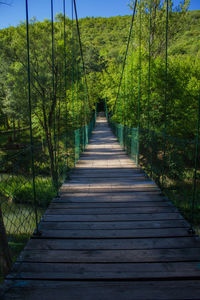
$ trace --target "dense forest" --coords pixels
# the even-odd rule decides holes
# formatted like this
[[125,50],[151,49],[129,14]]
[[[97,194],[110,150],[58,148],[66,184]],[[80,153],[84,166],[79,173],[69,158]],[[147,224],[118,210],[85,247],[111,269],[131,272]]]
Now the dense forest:
[[[165,178],[169,188],[168,194],[178,202],[182,198],[181,206],[185,211],[185,215],[189,218],[190,205],[187,201],[192,198],[195,146],[197,127],[200,84],[200,11],[187,11],[189,2],[185,1],[174,9],[170,0],[167,39],[167,80],[166,76],[166,8],[162,1],[152,1],[151,26],[149,24],[149,0],[143,0],[140,12],[138,6],[136,13],[125,63],[124,74],[119,88],[121,73],[129,35],[132,15],[107,18],[100,18],[89,17],[79,20],[81,47],[75,20],[65,19],[62,14],[57,15],[53,29],[53,57],[52,53],[52,24],[50,20],[38,21],[34,18],[30,22],[29,30],[30,38],[30,81],[32,106],[31,111],[34,149],[35,181],[39,216],[55,194],[58,187],[66,177],[66,173],[76,162],[76,143],[80,146],[83,142],[79,129],[88,127],[95,110],[96,104],[102,101],[106,104],[112,122],[128,128],[141,128],[141,165],[160,183],[159,163],[162,166],[162,155],[168,155]],[[1,172],[0,177],[0,213],[2,211],[7,232],[11,234],[27,234],[28,228],[32,231],[35,225],[33,211],[29,206],[33,201],[31,163],[32,165],[29,130],[30,110],[28,99],[27,60],[27,39],[26,24],[22,22],[19,26],[6,28],[0,31],[0,131],[1,138],[0,155]],[[161,146],[164,132],[164,140],[168,139],[167,148],[163,151]],[[150,163],[155,158],[157,165],[149,166],[147,154],[150,153]],[[199,208],[198,206],[196,223],[199,224]],[[150,146],[144,147],[151,136]],[[21,222],[15,215],[22,215]],[[198,195],[200,190],[198,185]]]
[[[190,138],[194,136],[196,118],[195,114],[199,89],[199,57],[200,53],[199,46],[200,41],[199,37],[200,11],[186,12],[172,12],[169,19],[169,106],[168,116],[170,125],[169,130],[171,134]],[[80,20],[80,30],[84,53],[84,57],[90,96],[90,106],[94,108],[94,104],[101,99],[107,99],[111,106],[116,97],[122,63],[130,27],[131,16],[121,16],[109,18],[85,18]],[[26,122],[27,111],[26,78],[26,26],[22,24],[17,27],[10,27],[0,31],[0,46],[1,74],[0,80],[1,88],[0,104],[1,125],[6,127],[13,126],[13,120],[22,122]],[[30,35],[31,42],[30,47],[31,54],[32,84],[34,104],[33,113],[34,123],[37,128],[37,133],[41,135],[48,131],[45,119],[47,119],[51,128],[52,117],[54,106],[49,100],[51,96],[51,26],[50,21],[37,22],[34,18],[31,22]],[[72,72],[74,76],[74,98],[78,89],[78,98],[81,99],[84,89],[79,80],[82,76],[82,71],[76,27],[74,22],[74,34],[72,30],[72,22],[68,19],[66,23],[66,60],[67,94],[63,97],[64,74],[63,55],[63,16],[59,14],[54,26],[55,34],[55,64],[56,100],[62,98],[61,110],[66,108],[66,120],[72,121],[72,97],[71,93],[72,81]],[[152,49],[152,85],[152,105],[156,103],[156,107],[152,107],[152,126],[160,128],[159,119],[159,108],[163,86],[160,80],[156,80],[164,71],[164,62],[163,57],[165,42],[165,27],[160,25],[164,19],[164,12],[157,7],[157,13],[152,21],[154,27]],[[132,56],[134,77],[133,89],[135,89],[130,104],[130,114],[128,121],[130,126],[136,126],[135,105],[137,96],[138,48],[138,20],[137,15],[134,23],[132,40],[133,46]],[[143,113],[145,110],[145,101],[147,96],[148,42],[148,16],[144,14],[142,18],[142,86],[143,91],[142,101]],[[75,118],[79,119],[80,110],[76,104],[75,111]],[[145,123],[145,112],[142,119]],[[160,14],[163,19],[159,22]],[[75,81],[79,82],[77,88]],[[131,70],[128,70],[130,76]]]
[[[195,134],[197,115],[197,110],[199,91],[199,57],[200,53],[199,42],[200,10],[184,13],[179,16],[173,14],[169,22],[170,30],[169,36],[168,91],[168,120],[169,124],[168,129],[169,133],[175,136],[189,138],[193,138]],[[125,17],[103,18],[87,18],[81,21],[81,30],[85,48],[89,42],[90,50],[85,52],[86,61],[91,63],[89,75],[90,79],[95,78],[99,78],[98,83],[94,85],[93,98],[97,99],[99,97],[108,99],[108,103],[112,106],[115,100],[120,77],[120,64],[122,64],[131,20],[131,16],[123,16]],[[151,120],[152,128],[158,128],[162,127],[162,115],[159,114],[162,109],[164,72],[165,34],[165,29],[163,25],[157,33],[156,27],[152,55],[152,67],[151,108]],[[139,43],[138,36],[138,20],[136,19],[133,31],[133,52],[132,57],[133,67],[134,77],[132,85],[133,92],[130,98],[129,105],[128,125],[132,127],[137,125],[137,113],[138,83],[138,47]],[[145,123],[145,112],[147,100],[148,88],[148,20],[144,19],[142,41],[142,95],[141,99],[142,119],[144,125]],[[131,89],[131,62],[129,62],[128,79],[129,93]],[[159,27],[160,23],[157,24],[155,19],[155,26]],[[95,62],[99,62],[97,66],[95,70]],[[119,115],[115,120],[119,120]]]

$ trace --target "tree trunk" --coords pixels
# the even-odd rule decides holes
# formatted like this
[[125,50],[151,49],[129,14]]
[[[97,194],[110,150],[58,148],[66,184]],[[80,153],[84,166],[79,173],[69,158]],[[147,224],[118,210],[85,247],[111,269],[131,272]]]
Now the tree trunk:
[[6,276],[10,270],[12,265],[11,255],[10,254],[7,237],[2,215],[1,206],[0,207],[0,265],[3,275]]
[[20,133],[21,135],[20,130],[20,120],[18,120],[17,123],[17,140],[20,140]]
[[42,109],[43,111],[44,125],[43,127],[45,132],[45,136],[47,144],[49,154],[50,162],[51,175],[54,186],[57,188],[58,182],[57,174],[56,169],[55,162],[54,157],[55,159],[53,145],[52,141],[51,126],[49,125],[48,127],[47,122],[45,107],[44,102],[43,105]]
[[15,120],[13,120],[13,140],[16,141],[16,133]]
[[10,128],[9,121],[7,115],[5,118],[5,127],[8,131]]
[[57,187],[57,175],[55,166],[54,157],[54,153],[52,141],[51,132],[46,132],[46,136],[48,149],[50,160],[51,175],[53,182],[54,186]]

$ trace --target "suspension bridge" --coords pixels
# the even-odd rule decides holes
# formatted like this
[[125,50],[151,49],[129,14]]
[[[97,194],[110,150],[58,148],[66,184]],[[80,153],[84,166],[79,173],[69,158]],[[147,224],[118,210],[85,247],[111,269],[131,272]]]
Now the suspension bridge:
[[179,212],[163,195],[155,183],[148,178],[144,172],[133,163],[121,147],[109,128],[105,118],[97,118],[97,124],[89,144],[71,175],[71,179],[63,184],[60,190],[60,197],[53,200],[39,224],[40,236],[34,236],[28,243],[15,264],[13,270],[7,277],[7,291],[5,299],[68,299],[198,299],[200,290],[199,279],[200,274],[199,261],[199,254],[200,240],[188,232],[190,226],[184,219]]
[[[168,163],[172,161],[172,147],[181,155],[180,141],[176,144],[174,139],[167,134],[168,60],[168,30],[169,4],[166,0],[164,100],[164,131],[158,134],[150,128],[151,120],[150,110],[147,110],[147,119],[144,127],[141,120],[142,68],[142,51],[141,47],[142,19],[141,1],[135,1],[128,40],[115,102],[111,108],[105,99],[99,106],[102,111],[90,103],[85,65],[76,2],[72,1],[72,21],[76,15],[76,38],[73,26],[72,35],[77,42],[81,62],[81,69],[76,64],[74,50],[72,56],[72,118],[70,122],[71,129],[67,135],[60,134],[62,121],[60,115],[61,103],[55,101],[56,95],[55,48],[53,6],[53,0],[51,0],[52,68],[52,104],[59,107],[51,112],[52,124],[52,132],[48,133],[53,141],[52,152],[49,139],[47,145],[50,155],[52,182],[57,194],[42,214],[38,199],[38,181],[41,177],[36,168],[37,162],[36,150],[39,146],[34,144],[34,131],[32,117],[32,94],[33,84],[31,80],[30,47],[30,35],[28,12],[28,1],[26,0],[27,68],[30,136],[30,147],[19,154],[24,158],[27,150],[32,172],[28,178],[32,185],[32,211],[23,217],[22,224],[26,219],[33,220],[26,229],[29,234],[34,226],[34,232],[12,267],[9,247],[13,233],[6,223],[6,210],[0,210],[3,217],[0,233],[0,237],[4,244],[1,255],[4,256],[3,267],[7,275],[1,290],[2,300],[17,299],[23,300],[50,299],[85,299],[89,300],[116,299],[130,300],[135,299],[166,299],[200,299],[200,240],[195,231],[195,224],[197,209],[197,198],[199,147],[199,122],[197,122],[197,132],[195,141],[188,141],[186,147],[192,148],[194,161],[192,188],[192,197],[189,207],[189,223],[167,195],[171,178],[169,174]],[[133,30],[136,13],[139,13],[139,35],[140,39],[139,50],[137,120],[137,125],[134,129],[128,126],[130,112],[129,99],[125,94],[129,87],[128,66],[132,68],[133,38]],[[65,0],[63,1],[64,73],[63,87],[66,93],[67,78],[66,47]],[[148,97],[147,109],[149,109],[151,98],[151,37],[149,39]],[[76,107],[79,103],[78,91],[82,98],[80,120],[76,114]],[[149,35],[151,36],[152,1],[150,1],[149,14]],[[15,161],[12,157],[13,166],[8,172],[11,179],[11,172],[21,175],[14,166]],[[115,122],[117,115],[121,122]],[[4,199],[2,207],[8,204]],[[71,47],[75,49],[75,42]],[[46,185],[44,179],[41,184]],[[12,181],[7,181],[7,186]]]

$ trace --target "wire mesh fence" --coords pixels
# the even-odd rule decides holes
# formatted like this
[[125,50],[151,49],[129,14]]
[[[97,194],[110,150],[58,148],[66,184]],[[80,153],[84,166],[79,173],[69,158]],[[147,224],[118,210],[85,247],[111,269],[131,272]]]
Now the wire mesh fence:
[[139,133],[137,128],[130,128],[114,122],[113,123],[109,117],[109,124],[113,132],[118,139],[119,142],[122,147],[124,147],[127,153],[130,157],[136,164],[138,164],[139,158]]
[[144,168],[149,177],[153,179],[169,199],[172,200],[175,205],[181,212],[184,216],[191,224],[193,228],[199,232],[200,208],[200,168],[195,169],[195,165],[200,166],[200,158],[195,156],[197,144],[195,140],[186,140],[169,136],[161,132],[157,132],[145,129],[131,128],[112,122],[111,118],[109,118],[109,123],[113,132],[117,137],[121,146],[125,149],[127,153],[134,162]]
[[[37,225],[41,216],[42,216],[51,200],[56,196],[61,185],[69,176],[70,171],[76,164],[80,157],[80,155],[87,145],[93,129],[95,125],[96,116],[94,113],[91,122],[75,130],[71,129],[65,134],[56,137],[57,141],[57,152],[55,165],[54,167],[57,173],[57,184],[52,177],[52,162],[47,143],[40,143],[34,146],[33,151],[34,155],[35,175],[34,179],[36,199],[34,199],[33,179],[31,165],[32,161],[31,146],[26,147],[22,150],[14,151],[13,155],[2,155],[0,159],[0,209],[1,223],[0,238],[1,244],[0,249],[1,258],[0,262],[1,270],[0,275],[3,279],[3,273],[7,272],[10,266],[5,267],[5,253],[9,253],[10,260],[14,261],[24,246],[27,241],[33,233],[37,234]],[[5,238],[8,246],[6,251]]]
[[[195,170],[195,162],[196,158],[195,155],[196,140],[186,140],[166,135],[162,132],[158,132],[145,130],[140,130],[140,163],[145,169],[150,177],[154,179],[164,192],[175,204],[194,227],[199,225],[200,211],[200,176],[199,178],[200,171],[199,169]],[[199,164],[199,157],[198,159],[198,166]]]
[[58,194],[59,188],[69,175],[70,169],[75,167],[81,153],[87,145],[96,120],[95,103],[89,97],[83,53],[76,2],[72,0],[72,19],[66,18],[66,6],[64,0],[62,6],[63,16],[55,17],[54,1],[50,0],[47,6],[48,16],[47,20],[42,22],[29,18],[30,11],[29,6],[29,1],[25,0],[23,5],[25,21],[18,26],[2,30],[0,38],[2,44],[0,56],[2,64],[1,69],[3,81],[2,86],[2,98],[4,98],[4,108],[1,112],[0,121],[0,264],[0,277],[8,272],[11,265],[29,237],[34,233],[38,234],[38,222],[52,198]]

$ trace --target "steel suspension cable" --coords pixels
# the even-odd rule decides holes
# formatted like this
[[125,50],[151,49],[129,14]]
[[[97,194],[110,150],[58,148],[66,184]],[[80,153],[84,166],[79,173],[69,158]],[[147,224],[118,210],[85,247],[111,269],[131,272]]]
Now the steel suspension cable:
[[137,128],[138,134],[137,139],[138,137],[137,146],[137,166],[139,163],[139,151],[140,151],[139,147],[140,147],[139,143],[140,125],[140,120],[141,110],[140,106],[141,102],[141,82],[142,76],[141,78],[142,72],[142,56],[141,49],[142,31],[142,11],[141,0],[140,0],[139,7],[139,80],[138,85],[139,83],[138,90],[138,121]]
[[63,48],[64,52],[64,92],[65,90],[64,96],[66,96],[67,84],[67,71],[66,73],[67,69],[66,56],[66,5],[65,0],[63,0],[63,5],[64,21],[64,29],[63,27],[64,35],[64,50]]
[[55,67],[54,48],[54,11],[53,0],[51,0],[51,30],[52,44],[51,42],[52,50],[52,55],[51,53],[52,59],[52,97],[53,105],[52,103],[53,111],[53,122],[54,140],[54,175],[53,173],[54,179],[54,183],[58,194],[58,182],[57,155],[57,146],[56,127],[56,103],[55,84]]
[[125,72],[124,74],[124,78],[123,91],[124,91],[123,94],[123,126],[125,126],[125,108],[126,94],[126,81]]
[[129,91],[128,93],[129,90],[128,85],[128,81],[129,75],[128,77],[129,72],[129,68],[128,67],[129,67],[128,62],[127,60],[127,76],[126,86],[127,100],[126,98],[127,102],[126,105],[127,103],[126,116],[126,126],[128,126],[128,114],[129,100]]
[[28,96],[29,116],[29,128],[30,134],[31,154],[31,159],[32,179],[33,192],[34,208],[35,216],[36,230],[36,234],[39,234],[38,223],[38,211],[36,195],[35,176],[35,169],[34,150],[33,136],[32,123],[32,106],[31,91],[31,87],[30,68],[30,46],[29,27],[29,23],[28,4],[28,0],[25,0],[26,12],[26,25],[27,45],[27,67],[28,87]]
[[166,34],[165,38],[166,42],[165,61],[165,92],[164,109],[164,130],[166,136],[167,119],[167,101],[168,83],[168,32],[169,14],[169,0],[166,0]]
[[194,229],[192,227],[194,223],[194,217],[195,205],[197,194],[197,175],[199,156],[199,143],[200,125],[200,95],[199,93],[198,102],[198,106],[197,123],[196,133],[195,146],[195,156],[194,169],[193,186],[193,190],[191,208],[191,222],[192,225],[189,232],[194,233]]
[[137,3],[138,0],[135,0],[135,2],[133,12],[131,23],[129,34],[126,50],[124,59],[123,64],[122,71],[120,79],[120,81],[118,89],[117,95],[113,108],[112,112],[114,113],[117,101],[119,96],[121,84],[122,84],[123,77],[126,61],[127,56],[130,42],[131,36],[133,26],[134,18],[135,20],[135,15],[136,11]]
[[151,35],[151,31],[152,15],[152,0],[150,0],[149,11],[149,64],[148,81],[148,100],[147,115],[147,127],[149,131],[150,125],[150,108],[151,92],[151,48],[152,44]]
[[80,51],[82,62],[84,75],[85,81],[85,86],[87,94],[87,101],[89,106],[90,106],[89,95],[89,93],[87,81],[86,71],[84,59],[83,53],[83,49],[81,39],[79,23],[78,18],[77,8],[76,4],[76,0],[73,0],[74,4],[75,13],[77,29],[78,36],[79,42]]
[[133,69],[134,65],[133,64],[133,35],[132,33],[131,44],[131,100],[133,103]]
[[74,51],[75,53],[74,37],[74,4],[73,0],[72,1],[72,89],[71,93],[72,91],[71,97],[72,95],[72,126],[74,129],[74,59],[75,61],[74,57],[75,55]]
[[122,111],[123,103],[123,99],[122,90],[122,86],[120,89],[119,98],[119,103],[120,101],[119,109],[117,106],[117,113],[119,110],[120,117],[120,121],[121,119],[120,123],[123,124],[123,109]]
[[84,88],[84,100],[82,102],[82,112],[84,112],[82,116],[82,126],[85,125],[86,121],[86,109],[85,111],[86,106],[85,101],[86,95],[86,91],[83,77],[82,80],[82,85]]
[[166,2],[166,20],[165,39],[165,78],[165,82],[164,101],[164,132],[163,151],[163,159],[162,178],[162,187],[164,183],[165,162],[166,160],[166,138],[167,120],[167,102],[168,84],[168,32],[169,14],[169,0],[165,0]]
[[79,64],[77,58],[76,61],[76,126],[78,129],[79,125],[79,112],[78,108],[79,100]]
[[139,84],[138,89],[138,131],[140,128],[140,112],[141,114],[140,110],[141,98],[141,76],[142,74],[141,75],[142,68],[141,70],[142,66],[142,57],[141,48],[142,32],[142,17],[141,4],[141,0],[140,0],[139,13],[139,79],[138,86]]
[[149,60],[148,81],[148,95],[147,114],[147,122],[148,136],[149,150],[151,154],[150,155],[150,175],[152,179],[153,173],[153,140],[151,139],[150,124],[150,110],[151,92],[151,55],[152,39],[151,35],[152,31],[152,0],[150,0],[149,7]]
[[[63,25],[64,41],[63,54],[64,52],[63,58],[64,56],[64,94],[64,99],[66,99],[67,83],[67,71],[66,50],[66,0],[63,0],[63,12],[64,20]],[[65,138],[65,142],[67,158],[67,177],[69,176],[68,171],[68,148],[67,135]],[[66,103],[66,113],[68,113],[67,104],[67,100]]]

